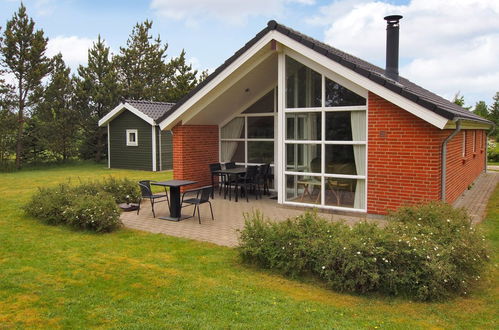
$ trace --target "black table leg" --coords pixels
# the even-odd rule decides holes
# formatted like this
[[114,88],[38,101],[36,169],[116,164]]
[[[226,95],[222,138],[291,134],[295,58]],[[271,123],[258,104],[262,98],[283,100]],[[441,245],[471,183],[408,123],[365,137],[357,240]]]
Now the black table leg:
[[186,216],[182,217],[181,212],[180,187],[176,186],[170,186],[170,216],[164,217],[159,217],[160,219],[174,221],[179,221],[186,218],[188,218],[191,216]]

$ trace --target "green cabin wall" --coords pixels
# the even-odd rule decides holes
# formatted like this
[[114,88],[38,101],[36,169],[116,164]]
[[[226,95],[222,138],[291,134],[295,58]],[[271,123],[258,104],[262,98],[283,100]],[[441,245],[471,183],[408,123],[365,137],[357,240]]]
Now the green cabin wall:
[[[119,168],[153,171],[152,160],[152,129],[150,124],[129,111],[125,111],[109,122],[110,164],[110,168]],[[161,159],[162,165],[160,168],[159,146],[160,132],[157,126],[155,135],[157,147],[156,156],[156,170],[171,170],[173,165],[172,137],[170,131],[161,131]],[[138,129],[138,146],[126,146],[126,129]]]

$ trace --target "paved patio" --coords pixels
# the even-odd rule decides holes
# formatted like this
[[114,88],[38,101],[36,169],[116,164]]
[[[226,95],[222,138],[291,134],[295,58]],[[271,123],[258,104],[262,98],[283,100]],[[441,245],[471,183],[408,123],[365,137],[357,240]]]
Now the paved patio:
[[[266,196],[256,201],[252,194],[248,202],[243,198],[237,202],[226,200],[216,194],[212,202],[215,221],[212,221],[208,204],[201,205],[201,224],[199,224],[197,216],[177,222],[158,219],[159,216],[165,216],[169,214],[166,203],[160,203],[155,206],[156,218],[153,218],[149,201],[143,202],[139,215],[134,212],[123,212],[121,219],[126,227],[155,233],[159,233],[209,242],[225,246],[235,246],[239,243],[237,230],[244,228],[244,213],[250,213],[256,210],[260,211],[267,217],[276,221],[282,221],[290,217],[298,216],[304,212],[303,208],[295,208],[280,206],[277,201]],[[337,221],[341,219],[348,223],[352,223],[367,219],[364,217],[323,213],[318,213],[326,218]],[[183,208],[183,214],[192,214],[193,207]]]
[[[238,244],[238,231],[244,227],[244,213],[250,213],[258,209],[267,217],[276,221],[282,221],[287,218],[297,216],[303,213],[304,209],[299,209],[278,205],[276,201],[265,196],[257,201],[252,195],[249,202],[243,199],[238,202],[226,200],[215,195],[215,199],[212,201],[215,220],[211,220],[208,204],[201,205],[201,225],[196,217],[187,219],[180,222],[174,222],[153,218],[149,201],[145,201],[139,215],[134,212],[127,212],[122,214],[121,219],[126,227],[134,229],[209,242],[219,245],[234,247]],[[478,222],[483,219],[487,202],[499,180],[499,172],[489,172],[481,175],[470,190],[466,191],[454,204],[454,206],[467,208],[474,222]],[[351,224],[368,219],[363,215],[347,215],[327,213],[318,213],[324,217],[333,221],[343,220]],[[156,216],[165,216],[169,214],[166,203],[160,203],[155,206]],[[183,210],[184,214],[192,211],[192,206]],[[382,222],[382,220],[369,218],[369,220]]]

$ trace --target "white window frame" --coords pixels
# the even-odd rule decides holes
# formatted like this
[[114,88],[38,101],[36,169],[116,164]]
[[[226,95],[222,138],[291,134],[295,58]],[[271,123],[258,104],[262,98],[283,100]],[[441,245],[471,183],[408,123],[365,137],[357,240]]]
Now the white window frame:
[[[273,112],[255,113],[241,113],[231,118],[231,120],[238,118],[244,118],[244,138],[222,138],[222,127],[229,123],[231,121],[224,122],[219,125],[219,137],[220,135],[219,144],[220,142],[219,148],[220,152],[219,157],[219,161],[222,161],[221,157],[221,153],[222,147],[221,146],[223,142],[244,142],[244,147],[245,153],[244,158],[244,162],[236,162],[237,165],[244,166],[260,165],[263,163],[252,163],[248,162],[248,142],[274,142],[274,149],[275,151],[275,146],[277,139],[277,133],[275,129],[276,125],[277,118],[276,105],[274,101],[274,105]],[[274,138],[248,138],[248,117],[274,117]],[[274,162],[269,165],[273,168],[276,161],[276,155],[274,151]],[[276,90],[274,87],[274,100],[276,95]],[[256,103],[259,99],[255,100]]]
[[[138,129],[126,129],[126,145],[129,146],[134,146],[134,147],[138,146]],[[135,141],[131,141],[130,138],[130,134],[134,134],[135,136]]]
[[[322,83],[321,107],[297,108],[287,108],[285,103],[279,106],[284,110],[280,118],[283,122],[280,127],[283,129],[279,139],[280,157],[282,164],[280,164],[279,191],[280,195],[279,202],[290,205],[301,206],[357,212],[367,212],[367,198],[368,184],[367,180],[368,162],[368,100],[367,91],[361,94],[358,86],[354,86],[337,77],[330,76],[326,70],[320,70],[317,66],[311,67],[296,54],[291,54],[285,51],[280,60],[280,68],[279,77],[281,82],[278,90],[283,91],[280,97],[281,102],[286,102],[285,88],[286,80],[286,74],[285,55],[299,62],[320,74]],[[332,141],[326,140],[325,127],[325,113],[335,111],[366,111],[366,141]],[[366,172],[362,175],[353,175],[331,174],[325,172],[325,146],[330,144],[345,145],[365,145],[365,166]],[[363,208],[358,208],[329,205],[325,205],[325,197],[326,187],[325,182],[327,178],[344,178],[349,179],[364,180],[365,184],[365,204]],[[321,145],[321,173],[303,172],[296,172],[287,170],[286,165],[286,144],[316,144]],[[321,115],[321,140],[307,141],[309,140],[288,140],[286,132],[286,113],[303,113],[305,112],[319,112]],[[286,175],[292,175],[320,177],[321,181],[321,199],[319,204],[295,202],[286,200]],[[325,107],[325,78],[338,82],[341,85],[360,95],[366,99],[366,105],[358,106],[347,106]]]

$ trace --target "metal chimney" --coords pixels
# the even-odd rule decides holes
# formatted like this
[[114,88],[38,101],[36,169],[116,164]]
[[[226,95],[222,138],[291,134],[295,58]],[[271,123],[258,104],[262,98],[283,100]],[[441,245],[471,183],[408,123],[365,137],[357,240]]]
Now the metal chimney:
[[392,15],[384,17],[387,22],[386,55],[386,66],[385,71],[387,76],[393,80],[398,81],[398,77],[399,47],[399,21],[404,16],[398,15]]

